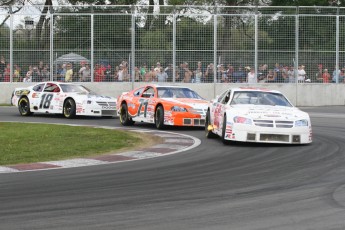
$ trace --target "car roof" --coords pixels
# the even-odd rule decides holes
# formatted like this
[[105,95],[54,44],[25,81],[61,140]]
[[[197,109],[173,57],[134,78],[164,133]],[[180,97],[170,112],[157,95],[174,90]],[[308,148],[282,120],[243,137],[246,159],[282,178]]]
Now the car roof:
[[280,93],[281,95],[281,92],[277,90],[273,90],[266,88],[250,87],[238,87],[236,88],[231,88],[232,91],[252,91],[261,92],[265,92]]

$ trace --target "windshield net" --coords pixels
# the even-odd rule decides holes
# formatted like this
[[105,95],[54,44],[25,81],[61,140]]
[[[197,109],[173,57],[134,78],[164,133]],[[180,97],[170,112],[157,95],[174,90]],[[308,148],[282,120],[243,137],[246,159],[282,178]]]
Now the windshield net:
[[61,89],[62,87],[63,92],[84,93],[91,93],[91,91],[85,87],[81,85],[64,84],[60,84]]
[[234,95],[230,104],[232,105],[239,104],[247,104],[262,105],[283,106],[292,107],[292,106],[285,96],[279,93],[266,92],[256,91],[239,91],[234,93]]
[[204,99],[200,96],[194,91],[188,88],[167,87],[161,87],[159,88],[158,89],[158,97],[161,98],[187,98],[200,99]]

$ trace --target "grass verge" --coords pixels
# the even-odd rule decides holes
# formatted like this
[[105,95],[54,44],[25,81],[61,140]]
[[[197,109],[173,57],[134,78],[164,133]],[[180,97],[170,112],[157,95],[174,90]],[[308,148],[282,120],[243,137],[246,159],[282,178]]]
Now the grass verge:
[[43,124],[21,123],[12,123],[0,122],[0,165],[6,165],[47,161],[57,160],[89,156],[106,153],[115,153],[121,151],[129,150],[140,147],[140,148],[149,146],[160,141],[159,139],[137,133],[120,130],[116,130],[88,127],[63,125]]

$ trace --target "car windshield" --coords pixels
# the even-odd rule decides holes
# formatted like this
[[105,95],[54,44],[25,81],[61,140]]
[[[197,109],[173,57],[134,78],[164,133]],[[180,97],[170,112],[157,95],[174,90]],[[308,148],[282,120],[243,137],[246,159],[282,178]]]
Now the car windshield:
[[81,85],[65,84],[60,84],[61,89],[62,87],[63,92],[78,93],[87,94],[91,93],[92,95],[92,91],[85,87]]
[[188,88],[169,87],[159,87],[158,89],[157,87],[158,93],[158,97],[161,98],[187,98],[200,99],[204,99],[200,96],[194,91]]
[[292,107],[292,106],[285,96],[279,93],[266,92],[258,91],[236,91],[238,92],[234,92],[234,95],[230,103],[231,105],[240,104],[247,104],[262,105],[283,106]]

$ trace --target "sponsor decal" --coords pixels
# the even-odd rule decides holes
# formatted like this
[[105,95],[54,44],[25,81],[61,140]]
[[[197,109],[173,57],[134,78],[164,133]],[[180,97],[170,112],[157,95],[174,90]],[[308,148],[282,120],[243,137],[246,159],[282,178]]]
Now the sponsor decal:
[[35,93],[33,93],[32,96],[32,98],[39,98],[39,94]]
[[102,106],[102,109],[109,110],[115,110],[115,106]]

